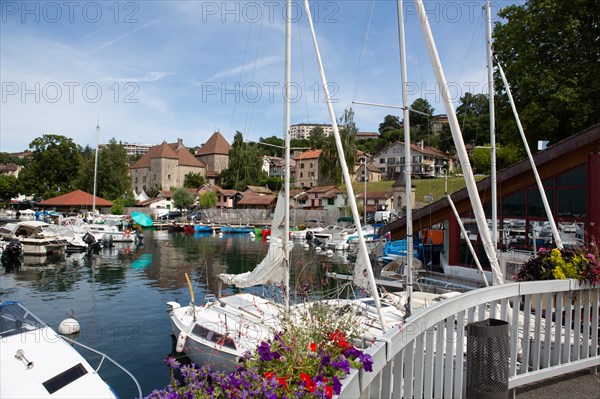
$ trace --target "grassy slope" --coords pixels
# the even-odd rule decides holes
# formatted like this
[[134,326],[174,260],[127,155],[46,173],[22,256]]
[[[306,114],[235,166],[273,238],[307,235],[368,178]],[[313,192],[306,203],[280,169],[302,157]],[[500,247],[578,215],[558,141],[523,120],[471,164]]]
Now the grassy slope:
[[[438,200],[445,195],[445,178],[437,178],[435,179],[413,179],[412,181],[416,191],[415,196],[416,202],[425,203],[425,196],[430,195],[434,201]],[[393,183],[393,181],[380,181],[382,182],[367,183],[367,192],[384,192],[390,190]],[[465,188],[465,182],[463,177],[448,177],[448,191],[450,194]],[[361,193],[364,189],[364,183],[354,183],[353,186],[356,193]],[[484,178],[484,176],[477,176],[476,179],[478,181]]]

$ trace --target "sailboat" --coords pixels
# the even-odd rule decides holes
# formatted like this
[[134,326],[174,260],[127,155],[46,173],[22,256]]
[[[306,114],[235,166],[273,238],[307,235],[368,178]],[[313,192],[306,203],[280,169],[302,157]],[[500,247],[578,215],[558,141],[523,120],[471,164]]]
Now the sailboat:
[[[176,302],[167,303],[172,326],[173,335],[177,337],[176,352],[184,352],[196,365],[208,364],[217,369],[225,371],[233,371],[238,359],[246,352],[254,349],[263,341],[273,336],[280,324],[282,313],[289,309],[289,254],[293,246],[289,236],[290,158],[290,105],[291,57],[291,37],[292,5],[291,0],[286,1],[285,64],[284,126],[285,142],[285,166],[284,191],[279,195],[271,228],[271,237],[267,254],[263,260],[253,271],[237,275],[227,274],[219,274],[220,281],[242,288],[266,284],[282,284],[283,303],[248,293],[240,293],[225,297],[208,296],[202,306],[195,306],[192,286],[188,277],[188,283],[192,299],[188,306],[182,306]],[[283,233],[278,229],[283,221]]]

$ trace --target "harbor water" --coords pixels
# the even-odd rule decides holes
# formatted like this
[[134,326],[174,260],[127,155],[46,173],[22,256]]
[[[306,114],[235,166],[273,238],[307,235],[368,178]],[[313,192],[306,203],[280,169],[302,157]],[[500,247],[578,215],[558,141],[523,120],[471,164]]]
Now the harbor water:
[[[218,273],[239,273],[251,270],[266,254],[268,247],[267,241],[245,235],[175,234],[164,231],[145,230],[144,245],[118,244],[96,255],[72,254],[57,258],[25,257],[19,267],[4,267],[0,272],[0,301],[21,301],[32,312],[55,329],[66,317],[74,317],[80,322],[81,330],[73,339],[106,354],[126,368],[138,379],[144,396],[170,382],[170,371],[165,362],[165,357],[175,352],[169,319],[166,309],[166,301],[177,301],[186,305],[191,299],[185,276],[186,272],[193,283],[196,303],[201,305],[206,294],[218,294]],[[292,285],[309,295],[332,283],[322,277],[327,270],[345,272],[347,263],[342,255],[326,256],[297,243],[292,251],[291,257]],[[138,396],[135,384],[121,370],[105,361],[100,372],[121,398],[132,398]],[[98,365],[100,357],[82,351],[93,367]],[[237,289],[225,285],[223,294],[235,293]],[[254,287],[255,292],[267,294],[262,287]]]

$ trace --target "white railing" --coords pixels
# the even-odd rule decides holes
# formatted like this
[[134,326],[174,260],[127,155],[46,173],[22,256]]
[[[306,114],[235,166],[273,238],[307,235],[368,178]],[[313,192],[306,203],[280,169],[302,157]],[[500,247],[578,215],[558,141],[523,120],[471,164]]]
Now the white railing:
[[458,398],[466,396],[467,386],[467,324],[488,319],[500,319],[509,323],[508,389],[579,370],[598,367],[600,363],[599,336],[600,286],[581,285],[576,279],[513,283],[474,290],[432,306],[409,317],[404,324],[391,329],[366,350],[374,359],[373,372],[354,370],[344,381],[339,398]]

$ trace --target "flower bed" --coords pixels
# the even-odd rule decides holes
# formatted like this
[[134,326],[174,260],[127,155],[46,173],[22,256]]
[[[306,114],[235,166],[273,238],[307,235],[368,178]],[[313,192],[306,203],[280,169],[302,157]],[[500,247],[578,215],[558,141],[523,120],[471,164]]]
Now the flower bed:
[[534,281],[541,280],[576,279],[582,282],[588,282],[593,286],[600,282],[600,264],[598,261],[598,247],[593,245],[588,249],[583,249],[571,248],[560,250],[556,248],[552,249],[541,249],[537,255],[524,264],[515,277],[515,281]]
[[[321,303],[316,303],[297,310],[292,317],[285,317],[280,331],[271,340],[261,343],[254,351],[246,353],[240,361],[237,371],[229,374],[210,370],[207,366],[197,369],[195,365],[183,366],[172,357],[167,357],[167,362],[171,368],[171,383],[163,389],[153,391],[146,399],[208,398],[329,398],[340,392],[342,379],[350,373],[351,368],[362,369],[372,372],[372,357],[350,343],[360,336],[360,329],[358,323],[353,323],[351,314],[338,314],[334,308]],[[179,381],[173,376],[176,369],[181,371],[183,381]]]

